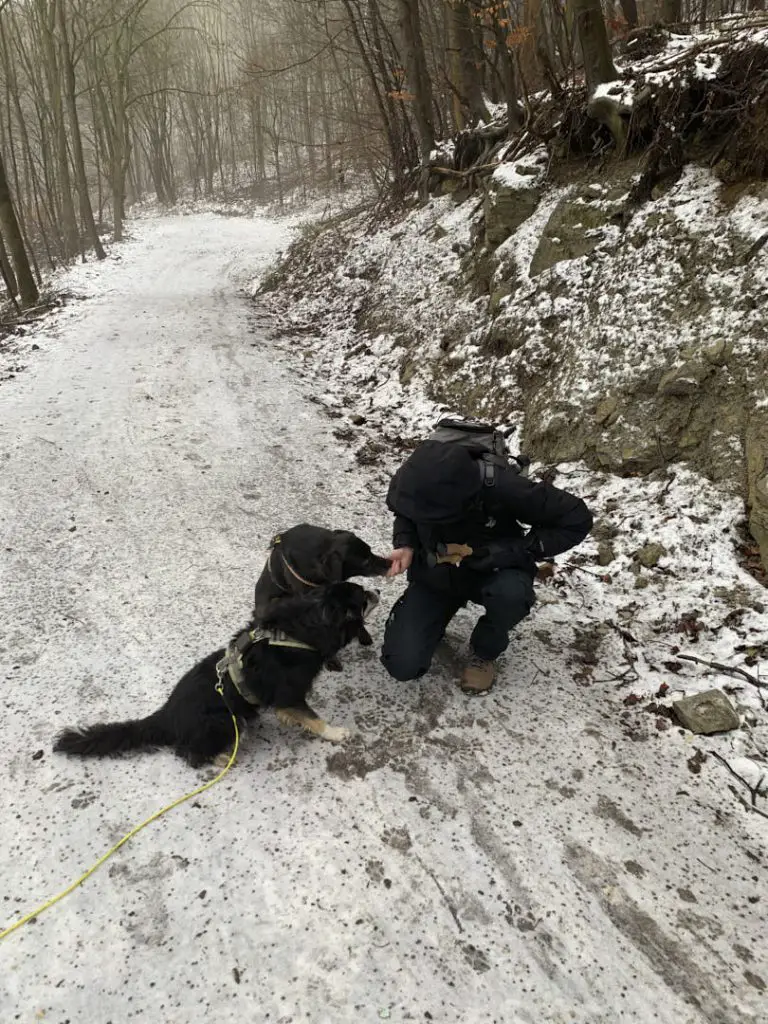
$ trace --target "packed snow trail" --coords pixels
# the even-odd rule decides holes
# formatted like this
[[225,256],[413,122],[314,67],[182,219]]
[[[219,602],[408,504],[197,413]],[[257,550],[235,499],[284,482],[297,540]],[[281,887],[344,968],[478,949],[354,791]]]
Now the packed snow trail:
[[[457,621],[435,672],[419,685],[387,680],[373,650],[347,649],[343,674],[323,677],[313,703],[335,724],[352,726],[358,735],[341,750],[280,728],[269,713],[251,731],[236,768],[221,785],[145,830],[79,890],[0,946],[0,1020],[87,1024],[233,1022],[340,1024],[382,1020],[514,1024],[739,1024],[764,1020],[765,945],[758,875],[766,870],[758,817],[748,818],[707,776],[690,774],[682,756],[670,763],[669,746],[628,740],[595,686],[584,688],[538,638],[543,621],[557,634],[558,610],[547,605],[519,630],[497,689],[483,700],[466,698],[452,683],[468,619]],[[94,764],[52,755],[51,740],[61,725],[142,715],[155,708],[181,673],[244,623],[268,539],[277,529],[305,520],[354,529],[379,548],[387,548],[389,525],[381,494],[338,441],[284,353],[273,348],[238,290],[284,240],[285,230],[266,220],[192,216],[137,223],[137,237],[104,265],[71,271],[68,285],[86,296],[55,316],[24,349],[26,369],[0,385],[0,512],[3,526],[0,654],[5,684],[0,772],[2,926],[59,891],[134,824],[202,779],[167,751]],[[380,642],[385,610],[401,588],[393,584],[372,630]]]

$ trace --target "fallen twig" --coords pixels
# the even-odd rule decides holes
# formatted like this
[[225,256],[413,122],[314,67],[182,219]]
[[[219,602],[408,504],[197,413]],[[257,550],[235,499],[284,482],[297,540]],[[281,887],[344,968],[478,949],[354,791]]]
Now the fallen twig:
[[424,864],[420,857],[416,857],[423,869],[432,879],[446,904],[447,907],[456,924],[458,931],[463,932],[463,927],[459,918],[458,913],[454,905],[447,895],[440,882],[434,872]]
[[605,574],[602,574],[585,568],[573,562],[570,561],[563,564],[565,568],[576,570],[601,580]]
[[759,689],[768,689],[768,684],[762,682],[755,676],[740,667],[730,666],[717,662],[705,660],[695,656],[678,653],[677,657],[681,659],[701,664],[732,676],[740,676],[744,678],[753,685]]
[[759,781],[755,787],[751,786],[730,764],[727,760],[715,751],[710,751],[712,756],[723,764],[732,776],[745,786],[750,793],[751,803],[747,803],[736,794],[744,806],[754,811],[764,817],[768,819],[768,814],[756,806],[757,797],[761,794],[761,788],[766,776],[761,774]]
[[637,657],[631,649],[629,644],[638,644],[637,640],[631,633],[615,623],[609,620],[605,623],[617,633],[622,642],[625,660],[628,666],[623,673],[617,674],[605,681],[618,681],[618,687],[637,681],[640,677],[635,665]]

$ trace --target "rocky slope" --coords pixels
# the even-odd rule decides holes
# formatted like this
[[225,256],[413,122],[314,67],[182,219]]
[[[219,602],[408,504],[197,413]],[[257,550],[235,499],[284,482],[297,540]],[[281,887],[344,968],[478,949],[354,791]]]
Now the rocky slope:
[[646,473],[683,459],[707,478],[748,500],[752,533],[768,557],[768,321],[763,307],[768,273],[768,187],[763,181],[725,186],[705,167],[688,166],[680,179],[624,221],[636,163],[628,160],[599,175],[584,166],[547,177],[544,151],[518,164],[504,164],[494,173],[482,195],[455,191],[365,234],[365,214],[332,224],[290,254],[273,284],[281,283],[277,303],[287,331],[307,330],[309,351],[364,416],[384,410],[390,434],[409,433],[426,425],[438,409],[449,409],[521,426],[520,446],[548,464],[583,459],[591,466],[622,474]]

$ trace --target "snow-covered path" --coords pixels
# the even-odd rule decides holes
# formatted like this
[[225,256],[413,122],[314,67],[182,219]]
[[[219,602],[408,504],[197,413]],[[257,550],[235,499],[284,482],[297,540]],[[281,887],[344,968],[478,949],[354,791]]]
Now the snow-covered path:
[[[521,630],[499,686],[486,700],[467,700],[451,683],[462,621],[436,672],[419,686],[388,681],[371,650],[349,649],[343,674],[322,679],[314,704],[357,735],[341,750],[281,729],[269,715],[253,730],[238,766],[222,784],[148,828],[72,896],[0,945],[0,1022],[188,1024],[192,1021],[340,1024],[382,1020],[482,1024],[744,1024],[766,1020],[765,822],[728,801],[708,773],[692,774],[667,744],[629,740],[593,689],[581,687],[541,644],[535,615]],[[143,222],[119,259],[71,276],[89,297],[68,307],[37,335],[27,370],[0,385],[0,515],[1,519],[0,666],[5,681],[0,756],[0,928],[60,890],[133,825],[201,779],[167,752],[88,765],[51,754],[51,739],[61,725],[147,713],[192,660],[214,648],[245,620],[267,540],[276,529],[304,520],[354,528],[377,547],[386,547],[389,525],[381,499],[291,370],[290,356],[271,347],[238,289],[283,240],[284,231],[267,221],[196,216]],[[373,630],[379,638],[393,586]]]

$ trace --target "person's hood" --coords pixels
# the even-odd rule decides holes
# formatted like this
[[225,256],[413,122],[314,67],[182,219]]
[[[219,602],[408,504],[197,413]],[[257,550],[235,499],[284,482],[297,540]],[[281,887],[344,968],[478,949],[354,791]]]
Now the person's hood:
[[458,445],[436,441],[427,441],[420,444],[393,477],[388,490],[387,505],[391,511],[416,523],[435,524],[461,520],[482,488],[482,479],[477,462],[469,450]]

